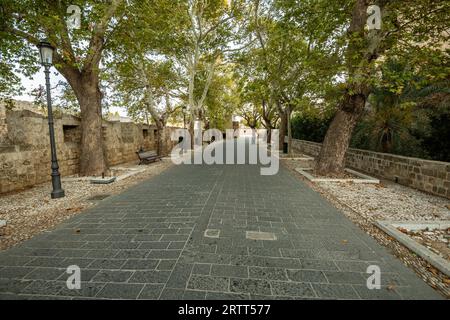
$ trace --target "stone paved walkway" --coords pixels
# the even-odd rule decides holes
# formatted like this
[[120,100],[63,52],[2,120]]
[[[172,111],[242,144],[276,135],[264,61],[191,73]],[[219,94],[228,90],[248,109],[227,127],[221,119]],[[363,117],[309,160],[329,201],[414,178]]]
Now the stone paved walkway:
[[[307,299],[327,298],[340,299],[432,299],[441,297],[330,204],[283,168],[274,176],[261,176],[258,165],[190,166],[175,166],[159,176],[133,187],[122,194],[104,200],[98,206],[67,221],[51,231],[42,234],[10,250],[0,253],[0,299],[73,298],[176,299]],[[381,268],[383,289],[369,291],[366,286],[366,270],[369,265],[377,265]],[[82,290],[68,290],[66,286],[66,267],[77,264],[81,269]],[[247,238],[247,231],[267,232],[275,236],[277,240],[253,240]],[[205,229],[210,229],[205,238]]]

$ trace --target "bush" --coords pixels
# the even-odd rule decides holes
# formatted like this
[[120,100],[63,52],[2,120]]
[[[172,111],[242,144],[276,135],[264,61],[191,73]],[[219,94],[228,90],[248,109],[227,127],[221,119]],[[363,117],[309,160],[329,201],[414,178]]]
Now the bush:
[[298,114],[293,117],[291,121],[292,135],[294,139],[304,140],[316,142],[323,142],[328,128],[332,120],[332,116],[328,115],[322,115],[318,114],[314,115],[306,114]]

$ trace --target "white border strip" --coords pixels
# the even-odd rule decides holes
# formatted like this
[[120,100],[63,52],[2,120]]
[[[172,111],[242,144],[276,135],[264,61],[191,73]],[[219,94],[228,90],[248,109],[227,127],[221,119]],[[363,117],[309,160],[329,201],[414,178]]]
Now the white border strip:
[[311,168],[296,168],[295,170],[312,182],[351,182],[355,183],[374,184],[379,184],[380,180],[370,176],[364,174],[353,170],[351,169],[345,169],[345,171],[354,175],[360,177],[360,179],[349,179],[327,178],[317,178],[306,171],[308,171],[314,170]]
[[445,229],[450,227],[450,221],[412,222],[388,221],[379,221],[375,221],[375,225],[389,235],[393,237],[405,246],[445,274],[450,277],[450,262],[436,254],[410,237],[396,229],[399,227],[412,230],[422,230],[427,228],[434,229]]

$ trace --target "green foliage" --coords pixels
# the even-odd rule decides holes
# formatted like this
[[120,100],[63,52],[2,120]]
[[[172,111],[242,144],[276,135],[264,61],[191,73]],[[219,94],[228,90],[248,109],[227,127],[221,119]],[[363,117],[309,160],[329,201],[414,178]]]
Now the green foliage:
[[[116,34],[116,28],[120,23],[125,11],[124,1],[120,0],[102,1],[85,1],[77,0],[73,1],[27,0],[3,0],[0,4],[0,95],[7,96],[20,94],[19,78],[15,75],[19,73],[30,77],[38,71],[40,67],[38,51],[36,47],[39,42],[45,39],[49,41],[55,49],[53,60],[54,67],[63,75],[77,93],[79,99],[82,94],[78,89],[81,75],[98,74],[100,61],[103,57],[103,52],[109,45],[111,40]],[[71,5],[78,5],[82,11],[81,29],[69,30],[66,24],[67,8]],[[74,102],[69,100],[66,104],[71,104]],[[62,99],[66,96],[63,91]]]
[[427,115],[423,112],[419,112],[413,106],[407,105],[402,106],[398,104],[390,104],[386,105],[376,105],[373,110],[366,114],[363,121],[359,123],[355,131],[353,138],[352,146],[362,149],[374,150],[379,152],[399,154],[409,156],[425,157],[426,155],[420,148],[421,141],[416,137],[426,135],[427,121]]
[[331,110],[325,112],[321,112],[315,108],[305,108],[305,110],[301,112],[295,113],[291,121],[292,131],[292,135],[294,139],[305,140],[322,143],[325,135],[333,117],[334,112]]
[[61,81],[58,85],[60,92],[59,96],[55,98],[57,98],[57,106],[63,113],[78,116],[80,116],[80,108],[78,103],[77,98],[69,84],[65,81]]
[[206,110],[205,115],[206,120],[208,123],[208,127],[223,130],[231,128],[231,120],[239,103],[239,97],[237,93],[237,87],[234,81],[233,74],[230,69],[231,69],[231,65],[226,65],[220,68],[215,73],[208,91],[205,101]]
[[428,154],[431,159],[441,161],[450,162],[450,140],[447,138],[450,137],[450,108],[446,107],[448,108],[442,109],[438,112],[432,113],[429,118],[429,134],[423,138],[421,145],[424,151]]
[[[445,161],[449,160],[450,144],[447,139],[442,139],[442,134],[448,132],[448,123],[444,124],[449,117],[450,101],[449,80],[438,77],[430,77],[430,70],[429,65],[435,59],[431,56],[422,60],[422,65],[411,67],[410,61],[398,57],[387,60],[383,68],[383,74],[379,86],[374,91],[369,100],[371,107],[365,114],[355,130],[352,142],[352,146],[376,151]],[[447,68],[448,60],[442,59],[441,64],[442,69]]]
[[[77,114],[80,89],[76,90],[81,75],[98,74],[103,84],[112,90],[102,90],[104,94],[113,93],[102,101],[105,109],[108,98],[115,106],[125,106],[132,117],[137,120],[163,122],[172,119],[179,122],[183,114],[180,106],[187,106],[188,122],[198,115],[211,127],[228,128],[232,114],[242,114],[249,126],[275,128],[284,114],[293,112],[292,129],[294,138],[322,141],[333,114],[345,96],[369,96],[369,104],[353,136],[352,145],[373,150],[448,160],[448,139],[440,139],[440,135],[448,133],[449,88],[450,60],[448,24],[449,0],[373,0],[382,7],[383,30],[370,32],[364,26],[365,11],[366,1],[348,0],[206,0],[57,1],[3,0],[0,5],[0,99],[7,99],[21,91],[19,72],[31,77],[39,68],[37,51],[34,45],[46,36],[56,48],[55,67],[69,80],[60,86],[63,94],[56,99],[63,110]],[[66,9],[71,3],[82,7],[82,29],[66,30]],[[43,106],[42,93],[36,92]]]

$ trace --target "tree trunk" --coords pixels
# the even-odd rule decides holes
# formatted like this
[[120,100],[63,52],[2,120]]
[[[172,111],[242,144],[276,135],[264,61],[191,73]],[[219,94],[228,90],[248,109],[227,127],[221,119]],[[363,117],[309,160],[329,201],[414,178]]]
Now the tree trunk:
[[288,115],[286,111],[280,111],[280,123],[279,142],[279,150],[282,151],[284,147],[285,138],[287,134],[288,120]]
[[157,138],[156,136],[157,142],[157,154],[160,156],[164,156],[165,154],[165,126],[161,124],[157,123]]
[[355,95],[351,96],[347,94],[346,95],[343,103],[337,112],[328,130],[319,155],[317,164],[315,169],[318,174],[323,175],[338,175],[342,173],[345,168],[345,155],[349,147],[353,131],[363,111],[367,97],[363,95]]
[[287,111],[287,126],[288,144],[288,154],[291,155],[292,153],[292,133],[291,122],[291,118],[292,112],[290,106]]
[[367,39],[365,31],[367,16],[368,0],[356,0],[353,8],[350,26],[348,31],[349,37],[349,43],[346,50],[346,62],[350,80],[347,84],[347,91],[329,128],[325,137],[315,170],[319,175],[338,175],[342,173],[345,167],[345,155],[349,147],[353,131],[364,109],[365,104],[371,90],[368,81],[372,75],[371,63],[377,58],[379,54],[378,50],[380,43],[376,33],[370,33]]
[[101,103],[102,95],[99,86],[98,76],[90,74],[82,74],[76,83],[70,83],[73,89],[80,105],[81,113],[81,128],[82,132],[81,137],[80,174],[84,176],[98,176],[105,172],[107,168],[104,155],[102,121],[102,110]]

